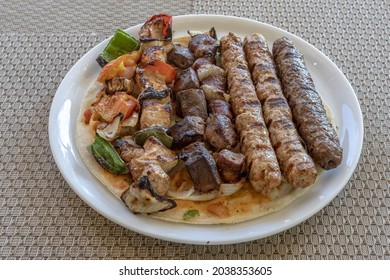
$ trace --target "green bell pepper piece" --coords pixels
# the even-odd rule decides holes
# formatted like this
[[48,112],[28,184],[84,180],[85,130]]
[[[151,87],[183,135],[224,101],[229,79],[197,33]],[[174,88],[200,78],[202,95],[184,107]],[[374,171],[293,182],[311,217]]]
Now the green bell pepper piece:
[[129,169],[125,162],[123,161],[114,148],[108,141],[96,134],[96,136],[92,144],[88,146],[88,149],[92,154],[101,167],[102,167],[109,172],[115,174],[125,174],[129,173]]
[[118,29],[105,48],[102,52],[97,59],[98,63],[103,67],[107,63],[115,59],[120,56],[131,52],[140,49],[140,41],[131,36],[126,32],[124,30]]
[[143,146],[145,142],[149,137],[153,136],[157,138],[161,143],[169,149],[172,146],[173,138],[166,133],[163,128],[159,127],[155,126],[157,127],[152,127],[143,129],[139,131],[134,134],[134,139],[137,145]]

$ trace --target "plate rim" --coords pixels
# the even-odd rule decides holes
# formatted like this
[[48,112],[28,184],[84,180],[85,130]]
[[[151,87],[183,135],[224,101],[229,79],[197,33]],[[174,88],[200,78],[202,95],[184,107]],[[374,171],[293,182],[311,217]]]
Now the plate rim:
[[[281,28],[262,22],[251,19],[227,15],[199,14],[192,14],[188,15],[182,15],[174,16],[172,20],[184,20],[194,18],[205,17],[211,19],[233,20],[245,22],[262,26],[273,31],[285,33],[295,42],[297,41],[314,51],[320,53],[329,65],[337,71],[337,75],[345,84],[353,94],[354,100],[352,101],[357,106],[359,119],[357,120],[360,125],[359,129],[361,132],[358,145],[358,156],[354,158],[354,162],[351,165],[352,169],[340,185],[342,185],[320,205],[305,215],[286,223],[280,228],[269,230],[267,234],[258,234],[254,233],[242,238],[218,238],[213,240],[201,239],[194,241],[179,235],[171,235],[169,236],[155,232],[146,231],[139,228],[129,227],[129,225],[98,208],[86,197],[83,194],[79,188],[73,185],[74,182],[68,177],[61,162],[61,158],[58,153],[54,148],[56,139],[52,132],[55,125],[55,120],[54,111],[59,98],[59,94],[69,78],[71,73],[81,66],[84,61],[101,46],[107,43],[111,37],[107,38],[96,45],[81,57],[70,69],[62,80],[54,96],[50,109],[48,131],[49,129],[49,138],[50,148],[57,166],[63,177],[68,184],[79,197],[93,209],[106,218],[125,228],[145,235],[164,240],[189,244],[228,244],[239,243],[264,238],[284,231],[308,219],[313,216],[327,205],[343,190],[355,171],[360,158],[363,145],[364,132],[363,117],[358,99],[356,94],[348,80],[342,72],[333,61],[329,59],[326,55],[311,44],[303,39]],[[143,25],[141,23],[125,29],[127,31],[138,28]],[[212,227],[219,227],[223,232],[229,225],[212,225]],[[185,226],[201,228],[205,225],[191,225],[185,224]],[[172,224],[172,222],[162,222],[165,223]],[[261,217],[255,219],[260,219]]]

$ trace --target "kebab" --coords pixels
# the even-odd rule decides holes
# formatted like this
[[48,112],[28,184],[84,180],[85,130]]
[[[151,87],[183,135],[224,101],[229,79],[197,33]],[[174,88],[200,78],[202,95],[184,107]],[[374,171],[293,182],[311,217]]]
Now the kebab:
[[284,37],[275,41],[273,45],[273,53],[278,74],[283,86],[283,90],[293,114],[293,119],[299,133],[306,144],[309,154],[317,164],[326,170],[335,168],[342,162],[342,149],[340,145],[338,137],[328,118],[320,96],[316,90],[312,79],[305,65],[302,55],[295,46],[292,41]]
[[247,170],[251,184],[256,191],[265,194],[282,183],[282,177],[276,157],[275,153],[270,142],[269,136],[263,119],[261,105],[256,95],[255,89],[251,79],[251,76],[242,46],[241,39],[235,34],[231,32],[220,40],[221,47],[222,65],[227,73],[231,105],[236,118],[236,127],[240,134],[241,148],[242,153],[245,155]]
[[244,38],[244,49],[255,87],[257,96],[261,103],[264,118],[270,137],[271,142],[276,154],[279,164],[281,170],[288,183],[295,187],[307,187],[313,184],[317,175],[315,164],[302,145],[301,140],[292,120],[292,114],[286,99],[283,94],[281,85],[276,73],[275,66],[265,38],[260,34],[255,33]]

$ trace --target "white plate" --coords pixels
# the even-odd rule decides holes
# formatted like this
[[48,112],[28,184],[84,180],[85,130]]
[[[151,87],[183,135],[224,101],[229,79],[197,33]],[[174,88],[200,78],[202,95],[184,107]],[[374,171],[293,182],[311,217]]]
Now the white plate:
[[[323,173],[316,184],[303,196],[280,211],[249,221],[232,225],[192,225],[160,221],[151,218],[133,214],[98,181],[89,171],[81,158],[76,146],[75,135],[75,129],[76,119],[79,113],[81,99],[97,76],[100,68],[95,60],[109,40],[106,40],[92,49],[75,64],[63,80],[54,98],[51,108],[49,120],[49,134],[51,149],[58,167],[66,181],[83,200],[101,214],[116,223],[131,230],[150,236],[166,240],[194,244],[225,244],[242,242],[266,237],[288,229],[309,218],[329,203],[343,188],[353,173],[360,156],[363,139],[363,125],[361,111],[355,94],[351,86],[342,73],[331,60],[313,46],[296,36],[275,27],[248,19],[227,16],[207,15],[189,15],[173,17],[174,36],[185,36],[187,30],[206,30],[214,26],[219,37],[230,31],[235,32],[242,36],[255,32],[261,32],[271,44],[274,40],[283,36],[288,36],[294,42],[304,55],[307,66],[314,80],[317,89],[332,111],[337,128],[344,154],[343,162],[337,169]],[[138,31],[141,24],[126,30],[132,35],[138,38]]]

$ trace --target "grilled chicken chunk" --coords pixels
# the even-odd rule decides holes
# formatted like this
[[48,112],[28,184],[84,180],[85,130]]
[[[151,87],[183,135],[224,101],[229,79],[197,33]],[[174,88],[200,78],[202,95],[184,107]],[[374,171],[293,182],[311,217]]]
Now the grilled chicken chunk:
[[170,124],[171,104],[163,104],[158,102],[154,100],[145,100],[142,104],[142,111],[140,121],[141,129],[156,126],[160,126],[168,128]]
[[243,154],[234,152],[224,149],[219,152],[216,161],[218,170],[222,180],[227,183],[236,183],[241,179],[241,175],[244,169],[245,163],[245,158]]
[[177,92],[188,89],[194,89],[199,88],[199,81],[197,76],[194,70],[190,67],[181,72],[178,78],[176,79],[173,90],[177,93]]
[[141,147],[135,147],[124,140],[117,140],[115,143],[114,147],[119,149],[119,154],[120,156],[125,162],[130,163],[133,158],[136,158],[142,156],[144,152],[144,149]]
[[169,129],[173,138],[173,146],[179,149],[184,147],[194,142],[203,140],[205,128],[205,124],[202,118],[195,116],[188,116],[178,122]]
[[140,92],[143,92],[146,88],[151,87],[155,89],[156,91],[160,91],[167,90],[168,88],[165,81],[165,76],[164,76],[160,74],[155,71],[153,71],[139,67],[137,67],[136,72],[136,81],[138,86],[140,90]]
[[129,95],[124,92],[117,92],[113,95],[109,95],[103,94],[102,97],[92,104],[92,108],[99,116],[102,120],[108,123],[113,122],[114,118],[120,114],[125,117],[131,112],[133,111],[135,106],[137,106],[137,101],[133,97]]
[[169,53],[167,59],[168,57],[168,62],[176,66],[180,69],[185,69],[189,67],[193,64],[194,60],[194,56],[192,52],[187,47],[177,44],[175,44],[173,48]]
[[214,159],[205,146],[204,142],[196,142],[185,147],[181,152],[180,157],[184,162],[191,176],[196,190],[202,192],[208,192],[217,189],[221,183],[221,180],[217,170],[217,167]]
[[208,116],[207,112],[206,101],[203,91],[198,89],[191,89],[187,90],[181,91],[177,93],[177,97],[181,112],[182,113],[184,117],[189,116],[197,116],[203,119],[204,120],[206,120]]
[[142,176],[145,169],[147,165],[156,164],[160,166],[164,172],[168,172],[171,169],[176,165],[178,160],[175,152],[174,152],[167,148],[156,138],[152,136],[147,139],[143,146],[145,153],[139,157],[132,159],[130,165],[130,171],[135,181]]
[[140,62],[142,64],[140,65],[145,65],[151,63],[156,60],[160,60],[165,62],[167,60],[167,56],[165,52],[165,50],[163,46],[151,46],[147,47],[144,47],[143,50]]
[[208,118],[206,123],[205,138],[209,144],[213,146],[216,150],[229,149],[233,148],[238,142],[236,133],[233,125],[228,117],[221,115],[213,114]]
[[134,213],[151,213],[159,211],[165,211],[169,209],[173,208],[177,206],[176,202],[157,193],[154,188],[149,179],[148,176],[143,176],[133,183],[130,187],[121,197],[121,198],[130,210]]
[[219,83],[218,85],[221,90],[225,90],[226,78],[226,74],[224,70],[220,67],[216,65],[212,64],[204,64],[197,69],[197,73],[199,80],[202,84],[210,84],[210,83],[214,84],[217,82],[211,83],[213,82],[207,82],[212,78],[216,78]]

